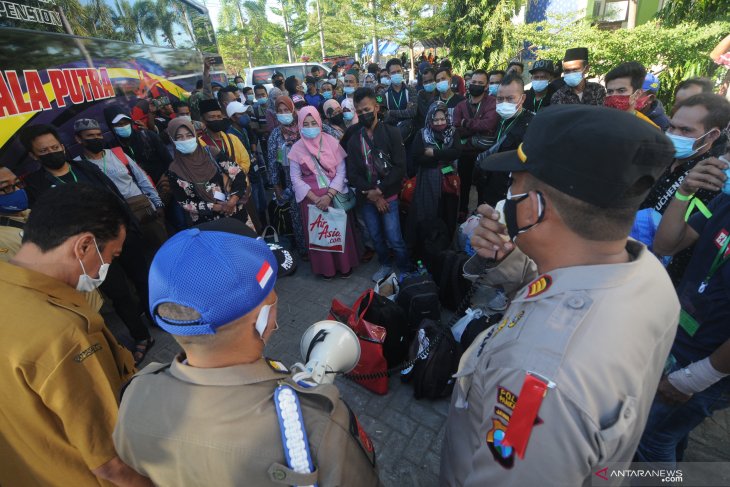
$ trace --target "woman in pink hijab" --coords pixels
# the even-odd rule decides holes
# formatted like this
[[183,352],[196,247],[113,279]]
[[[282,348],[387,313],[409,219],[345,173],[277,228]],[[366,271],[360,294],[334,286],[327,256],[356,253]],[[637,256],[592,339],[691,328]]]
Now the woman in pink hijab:
[[[309,219],[309,205],[314,205],[323,211],[332,206],[333,199],[340,193],[347,193],[345,160],[346,154],[336,138],[322,132],[322,120],[316,108],[308,106],[298,111],[298,124],[301,137],[292,147],[288,155],[292,185],[296,200],[300,207],[302,222],[306,226]],[[344,253],[308,250],[313,272],[330,280],[338,271],[343,279],[349,277],[359,261],[351,218],[348,218]],[[306,241],[308,248],[308,231],[304,231]]]

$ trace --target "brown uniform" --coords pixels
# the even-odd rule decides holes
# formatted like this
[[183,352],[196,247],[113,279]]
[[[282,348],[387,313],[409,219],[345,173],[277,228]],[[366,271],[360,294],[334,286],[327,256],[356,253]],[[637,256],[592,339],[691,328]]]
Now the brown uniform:
[[[188,366],[179,357],[169,365],[150,364],[136,376],[124,393],[118,423],[114,433],[114,442],[121,458],[160,487],[213,486],[217,487],[295,485],[343,486],[351,487],[379,485],[373,446],[352,412],[340,398],[335,385],[322,385],[307,389],[290,381],[287,369],[279,371],[262,359],[254,363],[223,368],[207,369]],[[276,388],[282,380],[296,389],[300,402],[316,473],[309,475],[298,474],[287,468],[273,396]]]
[[[679,310],[678,300],[667,274],[658,261],[643,245],[631,240],[626,245],[632,261],[624,264],[578,266],[559,269],[538,277],[534,263],[517,249],[486,275],[490,285],[502,284],[513,299],[501,322],[482,333],[462,356],[447,423],[442,459],[440,486],[484,486],[589,485],[596,471],[612,462],[628,464],[634,455],[675,333]],[[552,383],[540,406],[532,427],[524,458],[519,458],[512,447],[502,444],[518,407],[527,372],[538,374]]]
[[0,261],[0,356],[2,360],[0,373],[0,486],[84,486],[111,485],[95,477],[91,471],[113,459],[116,455],[111,436],[116,420],[120,386],[134,373],[134,364],[131,354],[120,346],[105,326],[101,316],[89,307],[83,295],[64,283],[48,276]]

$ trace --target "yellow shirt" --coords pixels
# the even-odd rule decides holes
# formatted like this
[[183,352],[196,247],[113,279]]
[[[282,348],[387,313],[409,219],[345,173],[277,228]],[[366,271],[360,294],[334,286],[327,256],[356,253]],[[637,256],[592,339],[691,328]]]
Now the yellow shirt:
[[108,485],[90,472],[116,456],[112,435],[117,416],[120,387],[134,372],[132,355],[118,344],[99,314],[90,309],[82,294],[65,284],[49,276],[0,261],[0,358],[0,432],[0,486],[83,486]]
[[[223,142],[225,152],[228,154],[232,161],[236,163],[245,174],[248,175],[250,168],[250,158],[248,152],[238,137],[221,132],[217,134],[220,135]],[[206,147],[207,144],[204,142],[202,138],[197,138],[202,147]]]
[[659,129],[661,128],[657,125],[650,119],[645,115],[639,111],[637,110],[633,113],[635,113],[636,117],[650,124],[656,128]]

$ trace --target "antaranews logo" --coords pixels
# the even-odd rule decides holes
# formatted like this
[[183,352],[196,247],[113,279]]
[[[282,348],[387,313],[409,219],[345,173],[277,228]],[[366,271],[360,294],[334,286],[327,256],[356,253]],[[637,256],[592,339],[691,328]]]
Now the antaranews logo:
[[631,485],[661,485],[682,483],[684,479],[683,473],[681,469],[639,467],[628,467],[623,465],[620,467],[604,467],[593,473],[600,481],[594,479],[594,485],[602,485],[604,481],[612,481],[621,483],[623,479],[631,479]]

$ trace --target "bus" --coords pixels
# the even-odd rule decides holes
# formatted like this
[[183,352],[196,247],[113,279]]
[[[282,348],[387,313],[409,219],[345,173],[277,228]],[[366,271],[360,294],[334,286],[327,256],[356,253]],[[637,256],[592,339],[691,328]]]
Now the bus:
[[[38,166],[29,159],[16,134],[26,124],[50,124],[57,127],[70,156],[74,156],[81,152],[73,137],[73,122],[79,118],[93,118],[100,121],[109,141],[111,136],[103,122],[102,109],[110,104],[117,103],[132,107],[139,97],[168,96],[171,101],[186,97],[201,77],[204,57],[218,55],[215,33],[206,7],[193,0],[1,0],[0,8],[0,165],[12,168],[19,177]],[[225,72],[215,72],[212,79],[228,84]]]

